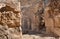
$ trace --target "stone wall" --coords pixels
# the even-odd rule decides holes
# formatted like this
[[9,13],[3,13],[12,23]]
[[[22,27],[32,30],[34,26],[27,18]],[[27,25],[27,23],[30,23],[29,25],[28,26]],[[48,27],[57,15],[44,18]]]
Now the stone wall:
[[[60,25],[60,0],[51,0],[46,4],[44,17],[45,18],[45,22],[46,30],[48,34],[51,33],[49,34],[53,33],[57,36],[58,34],[59,37],[60,35],[60,27],[59,29]],[[56,34],[57,34],[57,35],[56,35]]]
[[[23,15],[22,17],[23,19],[23,24],[22,22],[23,26],[22,24],[23,31],[27,31],[25,30],[30,31],[38,31],[36,32],[40,31],[40,28],[42,28],[41,23],[42,21],[40,20],[43,20],[42,15],[44,9],[43,8],[43,0],[21,0],[21,7]],[[42,25],[44,24],[43,22]]]
[[[22,31],[21,27],[22,23],[21,22],[22,17],[21,13],[22,15],[20,5],[20,0],[0,0],[0,39],[18,39],[22,39]],[[1,33],[2,33],[2,34],[1,35]],[[5,38],[3,38],[3,37],[4,37]]]

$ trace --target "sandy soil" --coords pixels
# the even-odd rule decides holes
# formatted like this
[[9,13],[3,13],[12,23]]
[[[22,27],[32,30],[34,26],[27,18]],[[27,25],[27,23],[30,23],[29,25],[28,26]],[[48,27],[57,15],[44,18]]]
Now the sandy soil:
[[60,39],[60,37],[54,38],[56,37],[44,36],[44,37],[40,35],[34,35],[24,34],[23,37],[23,39]]

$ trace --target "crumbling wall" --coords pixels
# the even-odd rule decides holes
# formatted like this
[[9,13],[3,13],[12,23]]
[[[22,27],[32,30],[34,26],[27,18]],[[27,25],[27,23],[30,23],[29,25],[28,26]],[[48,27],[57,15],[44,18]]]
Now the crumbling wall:
[[[22,20],[23,24],[22,27],[24,32],[25,31],[27,30],[30,31],[37,31],[37,32],[41,30],[39,29],[43,26],[41,26],[41,21],[43,18],[42,19],[43,7],[43,0],[21,0],[21,7],[23,15],[22,19],[23,17],[23,22]],[[43,23],[42,22],[42,24],[43,24]]]
[[51,33],[49,34],[53,33],[58,35],[59,37],[60,35],[60,27],[59,29],[60,25],[60,0],[48,0],[50,1],[46,4],[44,16],[45,20],[46,31],[48,34]]
[[[2,34],[0,34],[0,35],[2,35],[1,37],[1,39],[22,39],[22,29],[21,29],[21,26],[22,24],[21,25],[22,13],[21,14],[20,1],[19,0],[0,0],[0,24],[1,26],[0,26],[0,30],[4,30],[1,32],[0,33],[2,33]],[[3,35],[5,38],[3,38]],[[7,28],[5,29],[6,26]],[[6,33],[6,36],[5,33]],[[3,32],[3,33],[2,33]]]

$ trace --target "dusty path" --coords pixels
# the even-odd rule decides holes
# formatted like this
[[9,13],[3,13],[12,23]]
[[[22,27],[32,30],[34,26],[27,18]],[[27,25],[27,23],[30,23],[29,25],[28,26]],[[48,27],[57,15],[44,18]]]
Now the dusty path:
[[23,39],[60,39],[60,36],[59,38],[51,37],[44,37],[37,35],[31,35],[25,34],[24,36],[23,34]]

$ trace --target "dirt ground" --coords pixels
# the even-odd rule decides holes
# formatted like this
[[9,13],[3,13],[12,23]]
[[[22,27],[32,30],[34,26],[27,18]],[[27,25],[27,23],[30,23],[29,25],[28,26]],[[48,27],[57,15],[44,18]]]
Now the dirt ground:
[[60,37],[53,37],[47,36],[35,35],[24,34],[23,37],[23,39],[60,39]]

